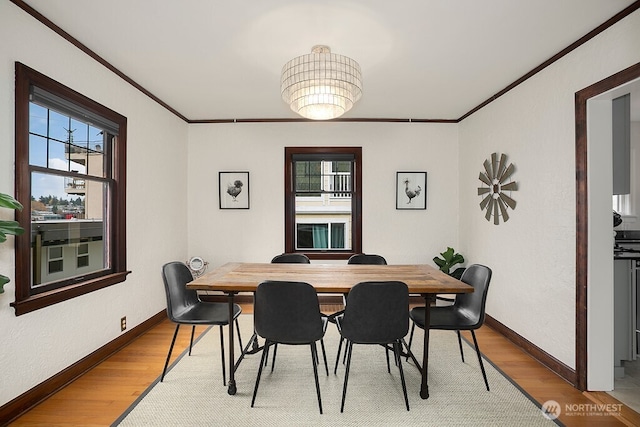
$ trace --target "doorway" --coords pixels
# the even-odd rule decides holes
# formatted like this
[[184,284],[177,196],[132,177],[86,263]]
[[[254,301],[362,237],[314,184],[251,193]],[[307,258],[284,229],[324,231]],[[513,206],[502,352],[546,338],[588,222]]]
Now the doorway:
[[613,388],[613,306],[606,301],[613,300],[613,259],[612,255],[613,235],[611,212],[611,187],[605,192],[604,188],[611,183],[611,168],[589,168],[590,159],[601,153],[589,152],[595,148],[589,144],[588,135],[593,138],[599,132],[605,133],[606,126],[599,129],[596,123],[591,122],[593,116],[605,117],[607,109],[606,103],[608,94],[614,95],[620,91],[630,92],[631,84],[640,84],[640,62],[576,93],[575,101],[576,115],[576,386],[581,390],[605,390]]

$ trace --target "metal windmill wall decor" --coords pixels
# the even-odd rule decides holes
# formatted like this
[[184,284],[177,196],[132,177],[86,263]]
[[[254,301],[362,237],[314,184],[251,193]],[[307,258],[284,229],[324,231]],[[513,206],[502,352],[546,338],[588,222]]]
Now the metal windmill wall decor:
[[477,189],[479,195],[482,199],[479,205],[482,211],[486,210],[485,218],[490,222],[492,216],[494,225],[499,225],[501,217],[503,222],[509,221],[509,209],[514,210],[516,206],[516,202],[512,197],[512,192],[518,189],[517,183],[510,178],[516,169],[512,162],[507,167],[507,156],[503,153],[498,161],[498,153],[492,153],[490,159],[485,160],[483,164],[484,170],[479,173],[479,179],[483,185]]

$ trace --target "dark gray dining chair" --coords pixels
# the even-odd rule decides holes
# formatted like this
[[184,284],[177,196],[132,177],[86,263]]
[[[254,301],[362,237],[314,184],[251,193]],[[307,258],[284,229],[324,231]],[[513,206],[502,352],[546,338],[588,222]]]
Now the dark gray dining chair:
[[[296,264],[310,264],[310,260],[305,254],[299,253],[282,253],[284,254],[277,255],[272,258],[271,263]],[[272,371],[274,367],[277,349],[277,342],[274,346],[274,352],[272,362]],[[265,347],[264,351],[268,354],[269,348]],[[265,363],[268,361],[265,359]]]
[[[347,262],[349,264],[376,265],[387,265],[386,259],[383,256],[375,254],[366,254],[362,253],[360,254],[355,254],[350,257]],[[339,342],[337,360],[339,359],[343,342],[342,337]],[[387,346],[386,353],[388,369],[390,372],[389,361],[389,350]],[[340,316],[344,311],[344,309],[333,314],[333,318]],[[346,307],[346,294],[343,297],[343,303]],[[334,374],[337,370],[337,363],[334,369]],[[344,356],[346,359],[346,351]],[[330,321],[334,320],[330,318]]]
[[375,254],[366,254],[363,253],[359,254],[355,254],[350,257],[347,262],[349,264],[357,264],[378,265],[387,265],[386,259],[383,256]]
[[328,376],[325,348],[322,340],[326,329],[327,319],[321,315],[316,291],[310,284],[302,282],[276,281],[266,281],[259,284],[255,292],[254,305],[254,327],[257,334],[265,340],[264,349],[256,379],[251,405],[254,406],[263,368],[268,358],[267,349],[274,344],[295,345],[310,345],[319,410],[322,415],[322,403],[317,369],[318,357],[316,342],[320,340],[326,370]]
[[389,281],[385,282],[362,282],[355,285],[348,294],[346,307],[342,316],[336,318],[341,337],[347,341],[347,358],[341,406],[341,413],[344,410],[350,367],[354,344],[373,344],[386,346],[391,345],[393,349],[396,363],[399,369],[404,399],[408,411],[409,405],[401,359],[402,340],[407,335],[409,328],[409,297],[408,288],[405,283],[396,281]]
[[[191,353],[196,325],[218,325],[220,330],[221,358],[222,362],[223,384],[226,385],[224,342],[223,326],[229,325],[229,307],[227,303],[209,302],[201,301],[196,291],[186,288],[187,283],[193,280],[192,273],[184,263],[176,261],[165,264],[162,269],[162,275],[166,293],[167,307],[167,314],[170,320],[177,325],[171,343],[160,381],[164,379],[179,329],[181,325],[192,325],[191,336],[189,348],[189,356]],[[238,340],[241,353],[243,348],[239,326],[237,318],[241,313],[241,307],[236,304],[234,308],[233,320],[237,328]]]
[[[453,305],[430,307],[430,319],[429,328],[436,330],[449,330],[456,331],[462,360],[464,364],[464,356],[460,331],[467,330],[471,332],[477,356],[487,391],[489,391],[489,386],[481,355],[476,337],[475,330],[481,327],[485,319],[485,307],[488,290],[493,270],[483,265],[475,264],[467,267],[460,280],[474,287],[474,292],[456,295]],[[425,329],[425,307],[415,307],[410,312],[410,317],[413,322],[409,343],[410,349],[415,327]]]
[[310,260],[305,254],[299,253],[283,253],[272,258],[271,263],[301,263],[310,264]]

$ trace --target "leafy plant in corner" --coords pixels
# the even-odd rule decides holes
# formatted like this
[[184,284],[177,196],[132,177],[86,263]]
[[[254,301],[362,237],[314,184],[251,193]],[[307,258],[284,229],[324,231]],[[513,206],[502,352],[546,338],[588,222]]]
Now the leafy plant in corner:
[[451,273],[451,269],[457,264],[464,263],[464,257],[460,254],[455,252],[453,248],[448,247],[446,251],[440,254],[443,258],[437,257],[433,258],[434,263],[438,266],[441,271],[457,279],[460,279],[465,269],[464,267],[459,267],[452,271]]
[[[7,241],[7,235],[19,235],[23,234],[25,230],[21,227],[17,221],[12,221],[0,220],[0,243]],[[0,207],[17,210],[22,210],[23,206],[11,196],[6,194],[0,193]],[[0,274],[0,293],[4,293],[4,285],[10,281],[9,277]]]

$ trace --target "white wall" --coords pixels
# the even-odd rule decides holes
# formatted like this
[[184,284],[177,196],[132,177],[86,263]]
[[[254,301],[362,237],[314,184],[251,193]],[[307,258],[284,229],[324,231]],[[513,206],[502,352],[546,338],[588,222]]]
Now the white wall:
[[[159,269],[163,263],[175,259],[185,259],[187,254],[186,227],[186,153],[187,125],[9,2],[3,0],[0,4],[0,142],[0,192],[14,194],[14,62],[19,61],[120,113],[128,118],[127,268],[132,271],[125,282],[105,289],[17,317],[9,304],[14,301],[14,262],[13,237],[0,246],[0,271],[12,279],[0,296],[0,405],[6,403],[121,335],[119,327],[121,317],[126,315],[129,330],[167,307]],[[3,208],[0,215],[4,219],[13,219],[13,213]]]
[[[487,307],[489,314],[570,367],[575,368],[575,128],[575,92],[640,61],[640,12],[636,12],[465,120],[460,125],[460,248],[470,261],[489,264],[494,271]],[[478,207],[479,199],[475,191],[483,161],[494,151],[507,153],[518,169],[514,176],[520,187],[513,197],[519,202],[509,222],[496,226],[486,221]],[[604,223],[599,222],[591,226],[611,227],[611,217]],[[592,247],[609,243],[591,240]]]
[[[363,153],[363,252],[383,254],[389,263],[428,263],[448,246],[457,247],[458,199],[457,181],[458,169],[457,124],[385,123],[314,123],[230,124],[192,125],[189,130],[188,204],[189,254],[202,256],[215,267],[230,261],[268,262],[275,255],[284,252],[284,146],[362,146]],[[427,171],[427,210],[395,210],[395,180],[397,171]],[[250,210],[220,210],[218,198],[218,171],[250,171]]]

